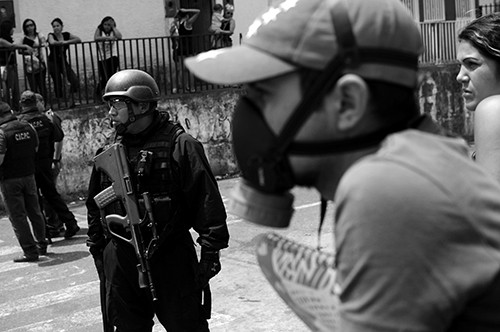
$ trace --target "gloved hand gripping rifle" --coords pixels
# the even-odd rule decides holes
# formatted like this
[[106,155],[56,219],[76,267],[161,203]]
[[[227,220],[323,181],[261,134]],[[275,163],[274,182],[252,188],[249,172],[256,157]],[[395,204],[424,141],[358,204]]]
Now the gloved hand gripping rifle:
[[[134,247],[138,262],[137,266],[139,274],[139,287],[144,288],[149,287],[154,301],[157,300],[156,291],[152,279],[149,263],[149,257],[148,250],[155,246],[157,238],[156,231],[152,217],[152,211],[148,193],[143,193],[147,215],[141,220],[137,202],[131,178],[124,146],[119,143],[115,143],[109,148],[94,157],[95,169],[105,172],[112,181],[112,185],[102,191],[93,198],[103,214],[104,207],[117,200],[122,200],[127,214],[123,216],[112,214],[105,216],[105,220],[109,227],[109,231],[118,238],[130,244]],[[153,239],[146,249],[143,242],[140,225],[144,223],[146,218],[149,218],[150,222],[149,226],[153,227]],[[112,224],[118,224],[130,230],[131,236],[129,239],[112,231]]]

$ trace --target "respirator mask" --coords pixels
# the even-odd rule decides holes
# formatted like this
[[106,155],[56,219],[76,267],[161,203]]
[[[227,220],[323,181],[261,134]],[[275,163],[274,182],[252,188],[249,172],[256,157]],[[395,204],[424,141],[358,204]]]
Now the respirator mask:
[[[341,6],[332,15],[336,16],[333,20],[337,37],[338,53],[313,79],[306,82],[301,101],[281,129],[276,135],[267,124],[260,109],[246,96],[241,97],[235,109],[232,124],[233,149],[242,175],[242,180],[233,191],[229,206],[230,212],[246,220],[262,225],[274,227],[288,227],[293,213],[293,195],[289,192],[295,185],[294,175],[289,160],[290,155],[314,156],[338,154],[376,146],[389,134],[407,128],[409,124],[407,118],[360,136],[333,141],[302,142],[294,141],[297,134],[309,117],[323,101],[324,96],[328,94],[342,75],[351,69],[359,67],[361,63],[380,63],[413,68],[417,68],[417,60],[415,56],[401,51],[358,47],[345,9]],[[320,233],[327,206],[326,199],[321,198],[321,217],[319,231]]]

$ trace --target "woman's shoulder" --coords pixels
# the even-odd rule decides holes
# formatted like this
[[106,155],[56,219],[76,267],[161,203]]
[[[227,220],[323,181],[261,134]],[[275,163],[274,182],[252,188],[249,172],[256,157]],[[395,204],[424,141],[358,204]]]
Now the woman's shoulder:
[[491,114],[496,116],[500,116],[500,94],[498,95],[494,95],[487,97],[484,99],[477,105],[476,110],[476,114],[478,113],[482,113]]

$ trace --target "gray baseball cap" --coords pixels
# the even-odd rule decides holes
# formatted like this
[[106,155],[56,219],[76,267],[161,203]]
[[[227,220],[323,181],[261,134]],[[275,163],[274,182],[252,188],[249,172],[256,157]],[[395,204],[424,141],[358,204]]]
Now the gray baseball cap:
[[[364,78],[388,82],[414,88],[417,84],[418,58],[423,49],[422,41],[418,26],[407,9],[397,0],[285,0],[256,19],[249,29],[242,45],[205,52],[185,60],[186,67],[202,80],[214,83],[226,84],[245,83],[262,80],[304,68],[322,71],[340,52],[344,51],[344,36],[350,34],[353,39],[359,55],[359,62],[354,66],[346,67],[345,72],[357,74]],[[346,15],[338,14],[343,11]]]

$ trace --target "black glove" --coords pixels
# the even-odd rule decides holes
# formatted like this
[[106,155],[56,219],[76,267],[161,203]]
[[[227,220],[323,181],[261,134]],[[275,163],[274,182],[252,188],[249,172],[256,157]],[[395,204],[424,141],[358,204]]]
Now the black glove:
[[219,256],[219,251],[207,248],[202,246],[201,251],[201,256],[199,264],[199,281],[202,288],[204,288],[208,284],[209,280],[219,273],[221,269],[221,266]]
[[94,258],[98,258],[102,257],[102,254],[106,246],[107,242],[105,238],[101,238],[97,240],[93,240],[87,239],[86,243],[89,248],[90,253],[91,253]]

